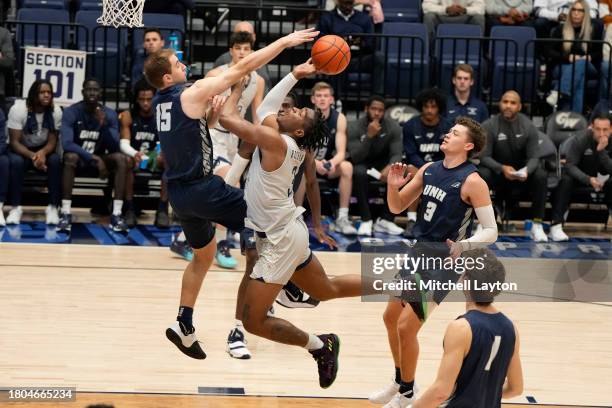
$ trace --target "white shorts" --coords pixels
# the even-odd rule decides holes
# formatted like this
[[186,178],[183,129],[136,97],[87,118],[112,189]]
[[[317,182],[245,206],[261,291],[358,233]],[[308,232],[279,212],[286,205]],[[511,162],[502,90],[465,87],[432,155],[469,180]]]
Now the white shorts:
[[210,132],[211,140],[213,144],[213,160],[222,166],[228,163],[230,166],[237,151],[238,142],[238,138],[231,133],[213,128],[209,130]]
[[255,264],[250,277],[268,283],[284,285],[289,281],[294,273],[298,268],[306,265],[311,259],[312,253],[309,247],[309,234],[308,229],[301,215],[293,221],[287,228],[286,232],[282,239],[276,244],[272,244],[267,238],[256,236],[256,245],[259,257]]

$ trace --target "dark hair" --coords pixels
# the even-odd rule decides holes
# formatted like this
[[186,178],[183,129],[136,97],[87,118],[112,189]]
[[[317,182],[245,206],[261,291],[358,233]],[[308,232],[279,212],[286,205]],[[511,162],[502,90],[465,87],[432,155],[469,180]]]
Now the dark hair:
[[101,87],[101,83],[100,82],[97,78],[93,76],[88,76],[90,77],[86,77],[82,84],[82,88],[85,88],[86,83],[91,82],[95,82],[97,83],[99,87]]
[[[465,269],[464,276],[464,280],[471,281],[471,290],[467,293],[469,300],[474,302],[480,306],[486,306],[492,303],[501,290],[496,285],[504,283],[506,274],[504,265],[499,261],[491,249],[481,248],[463,252],[461,256],[464,260]],[[477,281],[479,289],[475,289],[474,281]],[[491,290],[479,288],[488,287],[492,288]]]
[[297,107],[298,105],[298,97],[294,90],[292,90],[287,93],[286,98],[291,98],[293,101],[294,106]]
[[474,148],[468,152],[468,158],[473,158],[477,156],[481,153],[484,148],[486,144],[486,132],[481,124],[470,118],[461,116],[456,119],[455,124],[462,125],[468,129],[468,135],[471,141],[474,145]]
[[160,29],[159,29],[155,27],[148,27],[150,28],[146,28],[144,32],[143,37],[147,35],[146,34],[153,32],[157,33],[162,41],[163,39],[163,37],[161,32]]
[[231,34],[229,41],[229,45],[231,49],[236,44],[243,44],[247,43],[250,44],[251,48],[253,47],[253,38],[251,34],[251,33],[244,31],[238,31],[240,32],[235,32]]
[[145,78],[141,78],[135,85],[133,91],[132,101],[132,105],[130,111],[131,115],[133,119],[139,115],[139,107],[138,103],[139,93],[145,91],[151,91],[155,95],[156,90]]
[[175,55],[175,50],[166,48],[168,49],[163,49],[158,52],[147,57],[144,64],[144,71],[145,77],[149,83],[157,89],[163,88],[163,76],[172,72],[172,67],[169,60],[170,56]]
[[446,110],[446,96],[440,89],[436,88],[428,88],[421,91],[416,97],[415,103],[417,111],[422,111],[424,105],[432,100],[437,106],[441,116],[445,114]]
[[41,86],[45,84],[49,86],[51,90],[51,103],[48,109],[53,110],[53,87],[49,80],[43,79],[39,79],[34,82],[29,89],[26,101],[26,106],[28,109],[33,111],[39,104],[39,94]]
[[378,95],[371,95],[368,99],[366,103],[366,107],[370,107],[371,106],[373,102],[381,102],[382,104],[386,106],[385,100],[382,96]]
[[609,113],[602,110],[597,112],[591,117],[591,124],[594,124],[596,120],[607,120],[611,122],[612,124],[612,119],[609,114]]
[[304,128],[304,136],[295,140],[300,148],[310,150],[314,152],[323,147],[327,144],[329,133],[326,121],[323,117],[322,112],[318,109],[314,109],[314,119],[312,119],[307,116]]

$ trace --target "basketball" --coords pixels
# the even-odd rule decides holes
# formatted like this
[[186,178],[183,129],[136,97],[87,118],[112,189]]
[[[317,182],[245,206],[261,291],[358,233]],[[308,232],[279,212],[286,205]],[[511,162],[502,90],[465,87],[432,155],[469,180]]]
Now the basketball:
[[318,39],[314,44],[311,51],[311,55],[313,63],[319,72],[330,75],[335,75],[344,71],[348,65],[351,57],[350,49],[346,41],[341,37],[334,35],[327,35]]

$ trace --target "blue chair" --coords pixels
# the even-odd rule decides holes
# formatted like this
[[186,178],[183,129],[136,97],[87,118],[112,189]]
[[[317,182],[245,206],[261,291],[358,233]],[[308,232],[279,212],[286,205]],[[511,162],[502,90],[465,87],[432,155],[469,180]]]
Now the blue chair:
[[[16,37],[16,42],[21,46],[38,46],[52,48],[66,48],[69,42],[70,29],[68,25],[70,22],[68,10],[49,9],[23,8],[18,10],[17,15],[17,21],[21,23],[17,26]],[[66,25],[50,25],[49,22],[58,23],[63,23]]]
[[20,2],[22,8],[28,8],[49,9],[57,9],[61,10],[68,9],[67,1],[62,0],[24,0]]
[[428,86],[429,80],[429,47],[427,30],[425,25],[421,23],[384,23],[383,28],[383,34],[413,37],[407,38],[392,37],[381,43],[381,51],[385,56],[386,63],[385,76],[385,93],[391,96],[405,98],[411,98],[422,89]]
[[102,0],[77,0],[76,5],[77,3],[77,10],[81,10],[85,11],[90,10],[95,10],[99,11],[102,10]]
[[394,22],[421,22],[421,0],[384,0],[383,10],[385,19],[385,23]]
[[97,20],[100,16],[100,11],[87,11],[81,10],[76,13],[75,19],[75,23],[84,26],[88,32],[88,40],[82,35],[77,36],[77,42],[79,49],[88,51],[94,53],[90,59],[93,63],[87,65],[94,68],[89,72],[100,80],[103,87],[111,87],[117,85],[120,81],[123,70],[123,63],[125,60],[125,50],[127,43],[127,29],[116,29],[113,27],[104,27],[98,24]]
[[[452,90],[452,74],[456,65],[465,63],[470,65],[474,68],[475,74],[475,92],[479,93],[482,76],[478,76],[478,72],[486,72],[484,59],[480,40],[478,38],[482,37],[482,32],[480,27],[476,25],[462,24],[440,24],[437,28],[435,48],[434,53],[438,75],[438,86],[448,92]],[[474,37],[476,40],[466,39],[457,39],[457,37]]]
[[494,26],[491,31],[490,52],[492,62],[492,99],[499,99],[506,90],[516,90],[524,100],[531,100],[535,95],[537,85],[536,78],[539,66],[534,54],[536,32],[534,28],[530,27]]

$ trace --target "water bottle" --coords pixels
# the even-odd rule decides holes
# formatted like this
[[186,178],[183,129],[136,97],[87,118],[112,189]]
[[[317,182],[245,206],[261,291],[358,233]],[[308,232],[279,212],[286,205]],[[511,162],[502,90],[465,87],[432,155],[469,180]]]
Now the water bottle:
[[168,38],[169,48],[173,49],[177,52],[180,51],[179,37],[177,33],[173,30]]
[[147,155],[144,155],[144,156],[141,161],[139,166],[141,170],[146,170],[148,165],[148,159],[149,159]]

